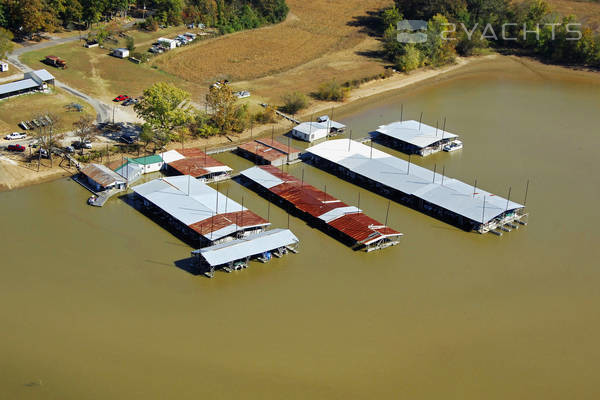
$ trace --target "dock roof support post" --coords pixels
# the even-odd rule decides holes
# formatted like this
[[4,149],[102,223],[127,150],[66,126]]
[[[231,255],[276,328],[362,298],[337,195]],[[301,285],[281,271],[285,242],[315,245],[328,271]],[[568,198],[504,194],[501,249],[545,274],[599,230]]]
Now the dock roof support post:
[[216,183],[216,212],[218,215],[218,208],[219,198],[218,181]]
[[225,215],[227,212],[228,205],[229,191],[229,187],[227,187],[225,203]]
[[505,214],[508,210],[511,194],[512,187],[509,187],[508,195],[507,198],[507,202],[505,212]]
[[473,193],[473,197],[475,197],[476,192],[477,188],[477,178],[475,178],[474,187]]
[[527,201],[528,191],[530,180],[528,179],[527,181],[525,195],[524,202],[524,206],[525,206]]
[[386,228],[388,226],[388,222],[389,212],[390,208],[391,200],[388,200],[387,208],[386,213],[385,224]]
[[440,121],[436,120],[436,138],[438,134],[438,126],[439,122]]
[[442,178],[441,186],[442,185],[443,187],[445,175],[445,164],[443,167]]
[[373,151],[373,138],[371,138],[370,145],[371,145],[370,148],[370,159],[372,159]]
[[485,218],[485,210],[486,200],[486,196],[484,195],[483,203],[482,220],[482,225],[484,224]]
[[422,122],[423,112],[421,112],[419,122],[419,131],[421,130],[421,126]]
[[241,205],[242,209],[241,214],[241,222],[240,226],[243,227],[243,221],[244,205],[244,196],[242,196],[242,200]]
[[360,191],[358,191],[358,201],[357,208],[360,212],[360,204],[361,200]]
[[433,179],[432,183],[435,183],[435,177],[437,169],[437,162],[435,165],[434,163]]
[[348,152],[350,152],[351,148],[352,136],[352,129],[350,129],[349,142],[348,148]]
[[443,141],[444,137],[444,135],[446,127],[446,117],[444,117],[444,120],[442,132],[442,136],[441,140]]
[[304,168],[302,168],[301,179],[301,189],[303,188],[304,178]]
[[410,168],[411,162],[411,154],[409,154],[408,163],[407,171],[407,175],[409,175]]
[[267,200],[267,221],[270,222],[270,201]]

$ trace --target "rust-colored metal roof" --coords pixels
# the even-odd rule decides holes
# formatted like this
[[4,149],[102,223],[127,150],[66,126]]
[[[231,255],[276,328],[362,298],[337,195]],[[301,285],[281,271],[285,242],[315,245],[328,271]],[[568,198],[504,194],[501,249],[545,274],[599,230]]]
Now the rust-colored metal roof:
[[[271,192],[293,204],[296,208],[317,218],[332,210],[349,207],[347,204],[324,192],[312,186],[302,182],[294,176],[290,175],[271,165],[258,166],[284,182],[269,189]],[[354,212],[345,214],[326,223],[359,243],[368,244],[384,237],[399,236],[403,234],[386,226],[361,212]]]
[[203,151],[197,148],[188,148],[190,149],[175,150],[182,155],[187,158],[192,158],[202,167],[211,167],[224,166],[226,165],[220,162],[208,155]]
[[196,178],[201,177],[210,173],[211,172],[205,168],[214,167],[220,167],[226,165],[209,156],[201,150],[196,148],[189,148],[191,149],[175,150],[186,158],[185,158],[171,162],[168,165],[182,175],[190,175]]
[[235,212],[216,215],[188,226],[205,237],[212,233],[231,225],[236,225],[243,228],[247,228],[256,226],[260,226],[270,224],[266,220],[249,210]]
[[126,179],[117,173],[113,171],[109,168],[101,164],[89,164],[81,169],[80,172],[91,179],[95,182],[104,187],[110,186],[116,182],[126,182]]
[[295,148],[294,147],[283,144],[280,142],[270,138],[262,138],[260,139],[256,139],[255,141],[264,145],[280,151],[286,154],[290,153],[288,154],[300,153],[300,150]]
[[190,175],[195,178],[198,178],[208,174],[210,172],[203,168],[203,163],[196,158],[185,158],[167,164],[172,168],[178,172],[183,175]]
[[367,244],[382,237],[399,236],[402,234],[401,233],[383,225],[377,221],[369,217],[363,213],[355,213],[351,214],[348,214],[329,222],[329,225],[342,232],[357,241],[357,242]]
[[280,159],[289,157],[288,155],[296,154],[300,153],[300,150],[293,148],[271,139],[258,139],[252,142],[244,143],[238,147],[250,153],[258,156],[270,162]]

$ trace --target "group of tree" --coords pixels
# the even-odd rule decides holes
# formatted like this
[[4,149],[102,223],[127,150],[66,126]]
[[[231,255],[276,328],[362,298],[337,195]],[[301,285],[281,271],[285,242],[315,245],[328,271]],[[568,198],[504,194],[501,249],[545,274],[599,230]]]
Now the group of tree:
[[133,107],[139,117],[145,121],[140,136],[140,141],[144,143],[146,148],[152,144],[155,151],[161,149],[172,141],[184,141],[186,136],[190,134],[199,137],[207,137],[219,134],[223,135],[242,132],[248,126],[249,116],[246,105],[238,104],[237,98],[228,85],[213,86],[206,96],[206,111],[200,111],[191,107],[191,94],[171,84],[163,82],[159,82],[144,90],[142,100]]
[[[512,2],[508,0],[395,0],[395,6],[384,10],[380,14],[380,20],[385,28],[383,35],[384,51],[388,59],[394,63],[399,70],[408,71],[427,65],[438,66],[453,62],[456,53],[466,56],[480,53],[489,47],[535,55],[554,63],[583,65],[600,67],[600,36],[589,29],[580,29],[574,16],[562,16],[554,12],[545,0],[530,0],[523,2]],[[404,20],[427,20],[426,40],[418,43],[405,43],[398,41],[397,23]]]
[[88,26],[101,20],[104,16],[109,17],[126,12],[130,6],[135,5],[135,0],[0,0],[0,26],[10,30],[15,34],[26,35],[44,31],[49,32],[54,31],[62,27],[69,27],[76,23],[82,23]]
[[191,24],[202,24],[219,29],[221,33],[229,33],[246,29],[252,29],[267,24],[277,23],[285,19],[289,10],[284,0],[153,0],[149,0],[147,5],[153,9],[152,15],[148,17],[144,24],[148,28],[155,28],[158,24],[171,25],[177,25],[182,23]]

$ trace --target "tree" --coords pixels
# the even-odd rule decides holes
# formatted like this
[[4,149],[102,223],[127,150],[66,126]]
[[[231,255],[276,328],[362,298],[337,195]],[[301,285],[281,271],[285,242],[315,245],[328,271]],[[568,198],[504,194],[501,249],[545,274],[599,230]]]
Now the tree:
[[299,92],[293,92],[287,94],[283,96],[283,104],[282,111],[287,112],[285,113],[295,114],[299,111],[307,107],[308,103],[307,99],[305,95]]
[[88,115],[80,117],[80,119],[74,122],[73,125],[75,136],[79,137],[79,142],[81,146],[81,153],[83,156],[84,148],[83,143],[90,142],[95,138],[97,132],[94,125],[94,118]]
[[149,144],[153,142],[154,138],[154,136],[151,125],[147,123],[144,123],[141,128],[139,139],[141,141],[144,143],[144,152],[147,152],[147,148]]
[[233,93],[229,85],[225,84],[212,86],[206,96],[206,101],[211,111],[211,120],[214,126],[218,128],[221,134],[225,134],[233,132],[241,132],[245,128],[247,117],[247,106],[237,104],[237,98]]
[[396,57],[395,63],[398,70],[405,72],[409,72],[418,68],[422,66],[422,55],[418,48],[414,44],[410,43],[403,46],[403,53]]
[[446,32],[448,21],[446,17],[440,14],[436,14],[428,23],[427,34],[427,43],[420,44],[419,48],[426,57],[426,63],[436,67],[453,62],[455,58],[455,38],[453,34],[449,34]]
[[163,82],[158,82],[143,92],[143,98],[133,107],[139,117],[145,120],[152,130],[153,134],[153,141],[155,145],[155,150],[163,147],[171,141],[171,133],[175,131],[188,123],[191,118],[189,101],[191,97],[189,93],[173,85]]
[[133,36],[127,36],[126,42],[126,46],[129,51],[132,52],[135,50],[135,40]]
[[55,17],[42,0],[22,0],[19,8],[22,20],[22,31],[27,34],[35,33],[53,28],[55,24]]
[[40,120],[48,122],[45,126],[41,125],[34,130],[33,135],[39,145],[40,151],[38,154],[38,171],[41,159],[41,150],[47,151],[51,168],[53,165],[53,161],[52,154],[53,150],[60,147],[60,144],[64,134],[60,131],[62,127],[60,118],[56,115],[49,113],[43,113],[32,116],[32,119]]
[[13,33],[3,28],[0,28],[0,59],[2,59],[6,57],[12,50],[14,46],[12,41],[13,37]]

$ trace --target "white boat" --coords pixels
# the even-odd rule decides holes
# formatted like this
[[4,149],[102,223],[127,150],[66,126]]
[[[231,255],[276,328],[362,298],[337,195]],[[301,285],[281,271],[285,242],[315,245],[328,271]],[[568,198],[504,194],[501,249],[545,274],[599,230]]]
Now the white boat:
[[456,140],[448,144],[443,147],[443,150],[447,152],[451,152],[462,149],[463,148],[463,144],[460,140]]

